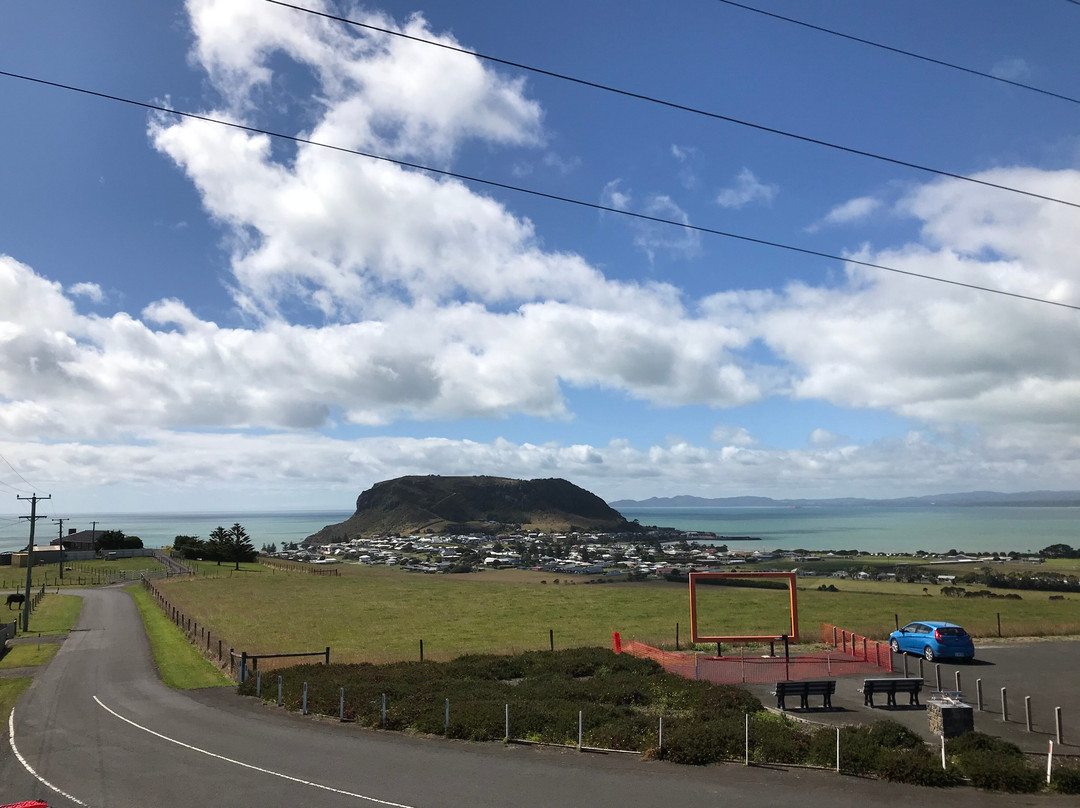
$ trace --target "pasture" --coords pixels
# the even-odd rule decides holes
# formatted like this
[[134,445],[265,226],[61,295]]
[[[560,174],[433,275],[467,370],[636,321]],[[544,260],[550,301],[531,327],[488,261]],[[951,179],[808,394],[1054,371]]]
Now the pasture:
[[[684,646],[689,638],[687,585],[666,582],[587,584],[587,578],[512,570],[447,576],[413,575],[390,568],[342,565],[339,578],[253,569],[227,577],[160,581],[161,589],[174,605],[238,649],[261,653],[316,651],[331,645],[333,662],[417,660],[422,639],[427,659],[448,659],[463,653],[508,652],[548,648],[549,630],[553,630],[556,648],[610,645],[612,631],[658,646],[673,647],[678,622]],[[1080,634],[1080,594],[1050,602],[1048,593],[1022,591],[1020,600],[946,598],[933,586],[811,578],[800,581],[799,606],[801,633],[805,644],[817,642],[820,622],[832,623],[871,637],[886,638],[895,620],[944,619],[962,624],[976,637],[997,637],[997,614],[1005,637]],[[721,634],[783,633],[787,623],[787,591],[709,586],[699,591],[702,631]],[[822,583],[836,585],[838,592],[816,591]]]

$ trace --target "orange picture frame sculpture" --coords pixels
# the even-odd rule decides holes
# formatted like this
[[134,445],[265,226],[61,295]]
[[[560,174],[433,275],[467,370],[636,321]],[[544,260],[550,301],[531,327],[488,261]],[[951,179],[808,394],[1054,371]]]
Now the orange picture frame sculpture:
[[754,580],[764,578],[786,579],[788,583],[790,603],[790,629],[786,634],[793,643],[799,640],[796,586],[796,572],[690,572],[689,578],[690,613],[691,617],[691,637],[693,642],[719,642],[738,643],[772,641],[780,638],[784,632],[768,635],[750,635],[708,636],[699,634],[696,592],[697,580],[720,578],[738,578]]

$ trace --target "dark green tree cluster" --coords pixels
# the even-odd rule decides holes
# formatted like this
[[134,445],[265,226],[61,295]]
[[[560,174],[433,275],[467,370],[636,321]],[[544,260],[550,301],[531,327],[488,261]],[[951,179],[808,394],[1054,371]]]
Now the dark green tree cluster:
[[217,561],[219,565],[223,562],[235,562],[235,569],[239,570],[239,563],[256,561],[257,552],[243,526],[237,522],[229,529],[219,526],[213,530],[205,542],[194,536],[176,536],[173,545],[174,552],[180,553],[182,558],[210,560]]
[[95,550],[99,552],[104,552],[127,549],[141,549],[143,546],[142,540],[138,537],[134,536],[125,536],[123,532],[118,530],[105,531],[97,535],[95,543]]

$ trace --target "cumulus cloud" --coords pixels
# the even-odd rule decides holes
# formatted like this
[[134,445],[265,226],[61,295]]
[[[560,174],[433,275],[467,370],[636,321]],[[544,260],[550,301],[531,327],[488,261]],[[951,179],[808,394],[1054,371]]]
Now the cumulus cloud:
[[881,207],[883,202],[873,197],[865,196],[849,200],[831,209],[822,219],[806,228],[807,232],[817,232],[826,226],[847,224],[864,220]]
[[83,282],[72,285],[68,290],[69,294],[79,297],[84,297],[95,303],[101,303],[104,299],[104,295],[101,288],[97,283],[87,282]]
[[712,432],[710,437],[713,442],[724,446],[745,447],[753,446],[757,443],[756,439],[745,428],[726,425],[718,425]]
[[717,194],[716,203],[722,207],[738,209],[752,203],[770,204],[778,192],[778,186],[761,182],[750,169],[743,167],[736,177],[734,186],[722,189]]

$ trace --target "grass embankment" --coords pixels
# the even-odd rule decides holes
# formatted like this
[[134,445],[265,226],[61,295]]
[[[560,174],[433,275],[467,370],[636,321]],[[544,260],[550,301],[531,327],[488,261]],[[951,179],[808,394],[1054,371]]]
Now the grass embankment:
[[[264,653],[315,651],[331,645],[333,661],[385,661],[418,659],[421,638],[427,659],[448,659],[463,653],[507,652],[548,648],[548,630],[554,630],[556,647],[609,646],[612,631],[656,645],[673,645],[677,621],[684,644],[689,638],[687,585],[662,582],[605,584],[587,584],[584,578],[547,575],[514,570],[449,576],[412,575],[394,569],[343,565],[339,578],[255,570],[227,578],[160,581],[160,586],[174,605],[238,649]],[[998,612],[1005,636],[1080,634],[1080,595],[1050,602],[1049,593],[1021,592],[1022,600],[942,598],[938,589],[912,585],[811,578],[799,590],[799,618],[804,642],[817,641],[820,621],[884,639],[898,620],[947,619],[964,625],[976,637],[996,637]],[[700,587],[699,610],[702,631],[719,634],[782,633],[787,623],[787,592],[731,587]],[[837,585],[838,592],[815,591],[823,582]]]
[[38,644],[24,644],[13,646],[0,660],[0,670],[43,665],[53,658],[59,650],[60,645],[54,642],[49,642]]
[[8,717],[20,694],[30,686],[32,679],[28,678],[12,678],[10,679],[0,679],[0,721],[6,731]]
[[231,685],[231,681],[191,646],[177,627],[167,619],[140,584],[135,584],[124,588],[133,595],[143,621],[152,647],[155,663],[162,679],[167,686],[177,689],[188,689]]

